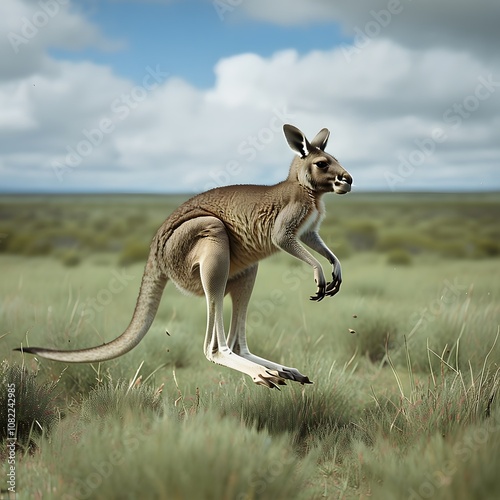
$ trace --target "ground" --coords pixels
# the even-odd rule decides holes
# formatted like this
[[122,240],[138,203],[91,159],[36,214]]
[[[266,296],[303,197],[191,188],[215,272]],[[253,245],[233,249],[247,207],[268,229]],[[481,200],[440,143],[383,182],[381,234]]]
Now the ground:
[[[500,492],[500,406],[498,402],[500,355],[500,310],[498,196],[352,195],[329,199],[321,236],[342,260],[344,280],[340,294],[316,304],[308,299],[315,289],[311,269],[283,253],[261,263],[248,318],[249,347],[256,354],[297,368],[315,383],[309,387],[290,382],[279,391],[255,386],[247,376],[207,362],[202,351],[206,317],[204,299],[184,296],[169,284],[152,329],[138,347],[121,358],[96,365],[63,365],[11,351],[22,344],[62,348],[89,347],[115,338],[128,324],[137,295],[149,238],[181,198],[111,197],[0,198],[0,267],[0,341],[2,357],[2,405],[7,408],[8,384],[16,384],[16,417],[19,425],[15,462],[17,498],[94,498],[237,499],[296,498],[465,499],[496,498]],[[9,455],[2,455],[1,498],[7,498]]]

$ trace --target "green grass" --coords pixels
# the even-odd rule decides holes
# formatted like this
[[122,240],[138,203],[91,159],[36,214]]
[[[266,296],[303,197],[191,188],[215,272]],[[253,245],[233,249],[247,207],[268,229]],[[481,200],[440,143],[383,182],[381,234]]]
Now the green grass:
[[[499,238],[491,222],[479,229],[469,222],[476,217],[486,221],[500,206],[492,197],[462,202],[451,194],[443,201],[421,195],[409,200],[373,195],[332,203],[322,234],[335,252],[337,240],[347,253],[343,261],[344,281],[340,295],[317,304],[307,299],[315,289],[310,269],[283,254],[262,262],[249,310],[249,347],[256,354],[296,367],[315,382],[309,387],[289,382],[280,392],[258,387],[246,376],[206,361],[202,352],[206,318],[204,298],[185,297],[169,284],[154,324],[139,346],[122,358],[95,365],[64,365],[11,351],[20,344],[70,348],[87,347],[114,339],[127,325],[134,307],[144,262],[120,267],[120,256],[131,238],[119,228],[136,224],[140,236],[176,201],[167,199],[161,211],[159,198],[117,198],[104,202],[102,198],[60,199],[46,205],[40,199],[2,200],[3,211],[16,221],[23,215],[31,231],[35,223],[28,216],[36,207],[42,232],[51,230],[51,222],[57,217],[66,228],[78,220],[93,227],[86,238],[102,234],[99,251],[89,243],[30,257],[10,251],[0,254],[0,344],[5,371],[1,390],[5,392],[7,379],[25,380],[22,406],[17,408],[22,432],[16,454],[17,498],[61,498],[270,499],[283,498],[468,499],[497,498],[500,492],[500,407],[498,393],[500,382],[500,303],[499,260],[494,256],[476,253],[474,245],[453,258],[443,253],[439,236],[426,248],[430,235],[445,233],[456,243],[450,223],[460,217],[463,228],[477,228],[477,237]],[[410,245],[387,245],[386,228],[417,228]],[[0,489],[6,490],[7,458],[3,450],[0,454]],[[349,232],[342,233],[337,226],[349,209],[355,213]],[[387,259],[396,247],[412,256],[409,264]],[[79,262],[69,265],[62,257],[61,251],[77,253]],[[471,231],[464,230],[461,244],[475,240]],[[427,233],[426,244],[417,238],[419,231]]]
[[[71,440],[67,440],[66,422],[61,424],[58,435],[41,447],[40,457],[33,466],[32,476],[38,484],[37,491],[43,495],[47,494],[47,479],[40,483],[39,478],[48,473],[54,479],[51,485],[52,493],[58,498],[132,499],[143,498],[231,500],[241,498],[308,498],[300,490],[316,467],[313,454],[303,458],[296,456],[285,436],[271,437],[266,431],[259,431],[232,418],[222,418],[209,411],[200,411],[182,419],[173,411],[161,419],[146,419],[130,412],[124,419],[110,419],[99,424],[80,425]],[[61,456],[68,457],[62,462],[56,458]]]

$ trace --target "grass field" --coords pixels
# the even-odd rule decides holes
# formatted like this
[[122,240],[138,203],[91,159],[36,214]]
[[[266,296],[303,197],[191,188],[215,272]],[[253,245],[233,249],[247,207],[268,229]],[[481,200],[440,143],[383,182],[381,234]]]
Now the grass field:
[[[127,325],[134,307],[149,241],[157,227],[183,197],[0,197],[0,344],[1,348],[0,439],[7,444],[9,383],[15,387],[17,439],[14,457],[17,499],[211,499],[215,500],[357,498],[392,499],[494,499],[500,497],[500,337],[500,200],[498,194],[468,195],[411,195],[355,194],[330,198],[321,234],[343,263],[344,281],[340,295],[317,303],[307,300],[315,289],[311,270],[283,253],[261,263],[248,317],[249,346],[256,354],[295,367],[315,382],[307,387],[289,382],[280,392],[253,385],[249,377],[205,361],[202,350],[206,317],[204,299],[184,296],[168,285],[156,321],[142,343],[124,357],[96,365],[63,365],[11,351],[22,344],[62,348],[90,347],[115,338]],[[9,447],[1,445],[0,499],[8,497]]]

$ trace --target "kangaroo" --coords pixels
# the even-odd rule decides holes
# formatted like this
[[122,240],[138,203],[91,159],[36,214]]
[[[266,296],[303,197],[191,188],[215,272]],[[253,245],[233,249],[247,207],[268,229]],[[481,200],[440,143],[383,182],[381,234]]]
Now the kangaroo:
[[[317,232],[325,212],[321,198],[326,193],[346,194],[351,190],[352,176],[325,150],[330,132],[324,127],[310,143],[297,127],[287,124],[282,127],[290,148],[298,155],[292,161],[287,179],[273,186],[253,185],[238,185],[216,188],[195,196],[181,205],[166,219],[153,238],[134,313],[127,329],[113,341],[96,347],[70,351],[30,347],[16,349],[49,359],[64,362],[100,362],[121,356],[136,346],[148,331],[156,314],[165,285],[169,279],[187,293],[206,297],[207,309],[207,325],[204,347],[205,358],[215,363],[234,369],[250,376],[256,384],[278,389],[289,380],[305,384],[313,383],[297,370],[265,359],[252,354],[247,345],[245,327],[248,305],[256,277],[259,261],[282,249],[312,267],[317,290],[310,300],[320,301],[326,296],[334,296],[339,291],[342,280],[341,266],[337,257],[324,243]],[[324,256],[332,266],[332,281],[327,283],[320,263],[300,242]],[[226,294],[231,296],[232,312],[229,332],[226,339],[223,321],[223,301]]]

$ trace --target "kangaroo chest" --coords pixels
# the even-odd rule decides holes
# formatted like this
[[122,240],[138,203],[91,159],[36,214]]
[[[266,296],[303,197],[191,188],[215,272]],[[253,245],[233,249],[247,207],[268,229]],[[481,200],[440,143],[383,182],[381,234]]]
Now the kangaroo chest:
[[311,207],[309,209],[306,213],[302,221],[299,225],[297,229],[297,237],[299,237],[303,234],[308,232],[317,230],[324,216],[324,207],[323,203],[319,200],[318,204]]
[[316,229],[320,223],[322,218],[322,214],[315,208],[306,215],[303,221],[299,226],[297,232],[297,237],[299,237],[303,234]]

